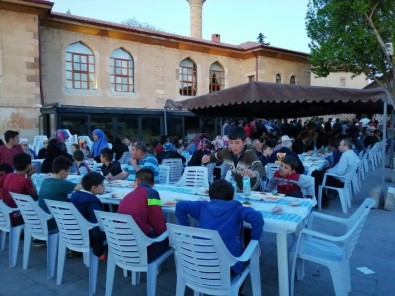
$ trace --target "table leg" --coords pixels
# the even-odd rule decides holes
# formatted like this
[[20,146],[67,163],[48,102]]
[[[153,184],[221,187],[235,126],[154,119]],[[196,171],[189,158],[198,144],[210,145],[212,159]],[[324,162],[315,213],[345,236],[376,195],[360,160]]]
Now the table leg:
[[278,233],[276,234],[277,242],[277,247],[278,267],[278,271],[279,291],[279,295],[282,296],[288,296],[289,294],[289,290],[288,259],[288,253],[287,238],[287,234],[285,233]]

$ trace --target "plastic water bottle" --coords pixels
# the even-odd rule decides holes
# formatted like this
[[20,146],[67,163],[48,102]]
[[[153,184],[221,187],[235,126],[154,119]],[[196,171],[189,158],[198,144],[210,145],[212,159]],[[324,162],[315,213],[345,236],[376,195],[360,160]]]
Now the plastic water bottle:
[[314,145],[314,152],[313,156],[316,157],[318,156],[317,147],[318,146]]
[[251,194],[251,188],[250,177],[248,176],[244,176],[243,179],[243,195],[246,196],[250,196]]
[[37,173],[36,178],[36,187],[39,188],[41,187],[43,180],[43,176],[39,173]]
[[234,194],[238,193],[237,192],[237,183],[234,177],[232,176],[230,179],[230,183],[231,183],[234,189]]

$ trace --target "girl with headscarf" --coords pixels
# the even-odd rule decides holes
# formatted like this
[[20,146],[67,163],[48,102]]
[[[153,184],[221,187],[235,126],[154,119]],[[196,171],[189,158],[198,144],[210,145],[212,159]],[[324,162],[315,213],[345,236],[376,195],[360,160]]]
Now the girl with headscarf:
[[173,158],[178,158],[182,159],[182,163],[184,164],[186,160],[185,157],[178,153],[176,148],[173,143],[168,142],[164,145],[163,149],[165,150],[157,155],[156,156],[157,160],[160,165],[164,159]]
[[211,145],[207,138],[202,138],[197,146],[197,148],[198,150],[194,152],[189,162],[188,161],[188,166],[201,166],[202,164],[202,159],[203,155],[210,155],[211,153]]
[[67,152],[67,148],[65,144],[65,142],[69,137],[70,135],[67,129],[59,129],[55,131],[55,132],[52,136],[48,142],[47,150],[47,154],[42,164],[41,171],[43,173],[51,173],[52,171],[52,161],[57,157],[61,155],[68,157],[72,162],[72,157]]
[[95,161],[100,162],[100,156],[101,152],[104,148],[108,148],[108,142],[105,133],[100,129],[96,129],[92,131],[93,141],[94,141],[92,146],[91,157],[94,158]]

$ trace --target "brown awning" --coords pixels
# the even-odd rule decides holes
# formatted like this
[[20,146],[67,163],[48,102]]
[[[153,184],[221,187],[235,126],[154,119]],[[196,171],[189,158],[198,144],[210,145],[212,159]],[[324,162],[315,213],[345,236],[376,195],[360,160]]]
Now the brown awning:
[[394,106],[393,99],[387,90],[382,88],[368,89],[356,89],[283,84],[279,84],[263,82],[251,82],[208,94],[199,96],[180,101],[167,100],[165,106],[170,109],[187,109],[198,115],[207,116],[227,116],[232,117],[245,116],[275,118],[286,116],[293,117],[348,113],[366,113],[370,114],[379,113],[383,113],[383,103],[387,102],[390,111]]

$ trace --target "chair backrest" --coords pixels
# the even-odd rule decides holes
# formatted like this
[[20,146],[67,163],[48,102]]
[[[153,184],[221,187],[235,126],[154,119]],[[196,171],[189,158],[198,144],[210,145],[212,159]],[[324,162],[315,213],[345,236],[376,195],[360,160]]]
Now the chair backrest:
[[347,260],[351,255],[356,244],[370,210],[375,204],[374,200],[370,198],[366,198],[359,208],[348,218],[347,233],[343,235],[344,239],[344,255]]
[[38,238],[39,236],[44,238],[48,236],[48,228],[47,221],[53,217],[40,208],[38,204],[33,200],[31,196],[23,194],[18,193],[10,192],[10,194],[14,200],[18,207],[22,215],[23,219],[25,223],[25,229],[28,229],[34,237]]
[[159,184],[169,184],[169,180],[170,168],[168,165],[159,165]]
[[67,152],[70,154],[72,154],[71,149],[71,145],[74,144],[78,144],[78,139],[77,135],[70,135],[68,139],[65,141],[66,149],[67,147]]
[[267,163],[266,168],[266,175],[269,181],[272,177],[273,177],[274,173],[279,169],[280,165],[279,163]]
[[218,295],[230,295],[230,269],[237,261],[229,252],[217,231],[183,226],[167,223],[167,227],[169,235],[169,243],[174,249],[175,260],[177,265],[177,274],[185,280],[186,285],[199,292],[211,294],[210,291],[216,291]]
[[43,148],[43,142],[48,139],[46,135],[36,135],[33,140],[34,150],[35,154],[37,155],[40,149]]
[[59,230],[60,238],[69,247],[76,251],[85,252],[89,249],[90,244],[89,239],[89,230],[96,225],[87,221],[76,208],[73,203],[69,202],[64,202],[52,200],[45,199],[45,202],[49,210],[55,219]]
[[300,179],[301,179],[305,180],[306,186],[301,188],[302,192],[304,197],[309,196],[314,200],[316,200],[315,191],[315,178],[311,176],[305,175],[300,175]]
[[1,200],[0,201],[0,230],[5,232],[9,232],[10,230],[11,225],[10,216],[9,214],[13,211],[15,211],[15,208],[11,208],[7,205]]
[[186,167],[183,173],[179,182],[177,182],[177,185],[181,186],[192,187],[203,187],[207,188],[209,187],[208,178],[208,171],[207,167],[199,166],[188,166],[190,167]]
[[147,246],[152,245],[152,240],[145,235],[130,215],[129,215],[99,211],[95,210],[95,214],[102,230],[106,233],[107,241],[109,248],[109,256],[112,256],[116,264],[121,267],[136,266],[146,267],[148,263],[147,250]]
[[208,172],[208,181],[209,183],[213,183],[214,179],[214,169],[216,165],[215,163],[208,163],[205,167],[207,168]]
[[122,164],[129,164],[130,159],[131,157],[131,153],[127,151],[125,153],[124,151],[121,157],[120,156],[119,163]]
[[161,164],[164,165],[166,165],[170,167],[169,176],[169,183],[172,184],[173,184],[179,181],[181,177],[183,168],[182,159],[180,158],[166,158],[168,159],[163,159]]

